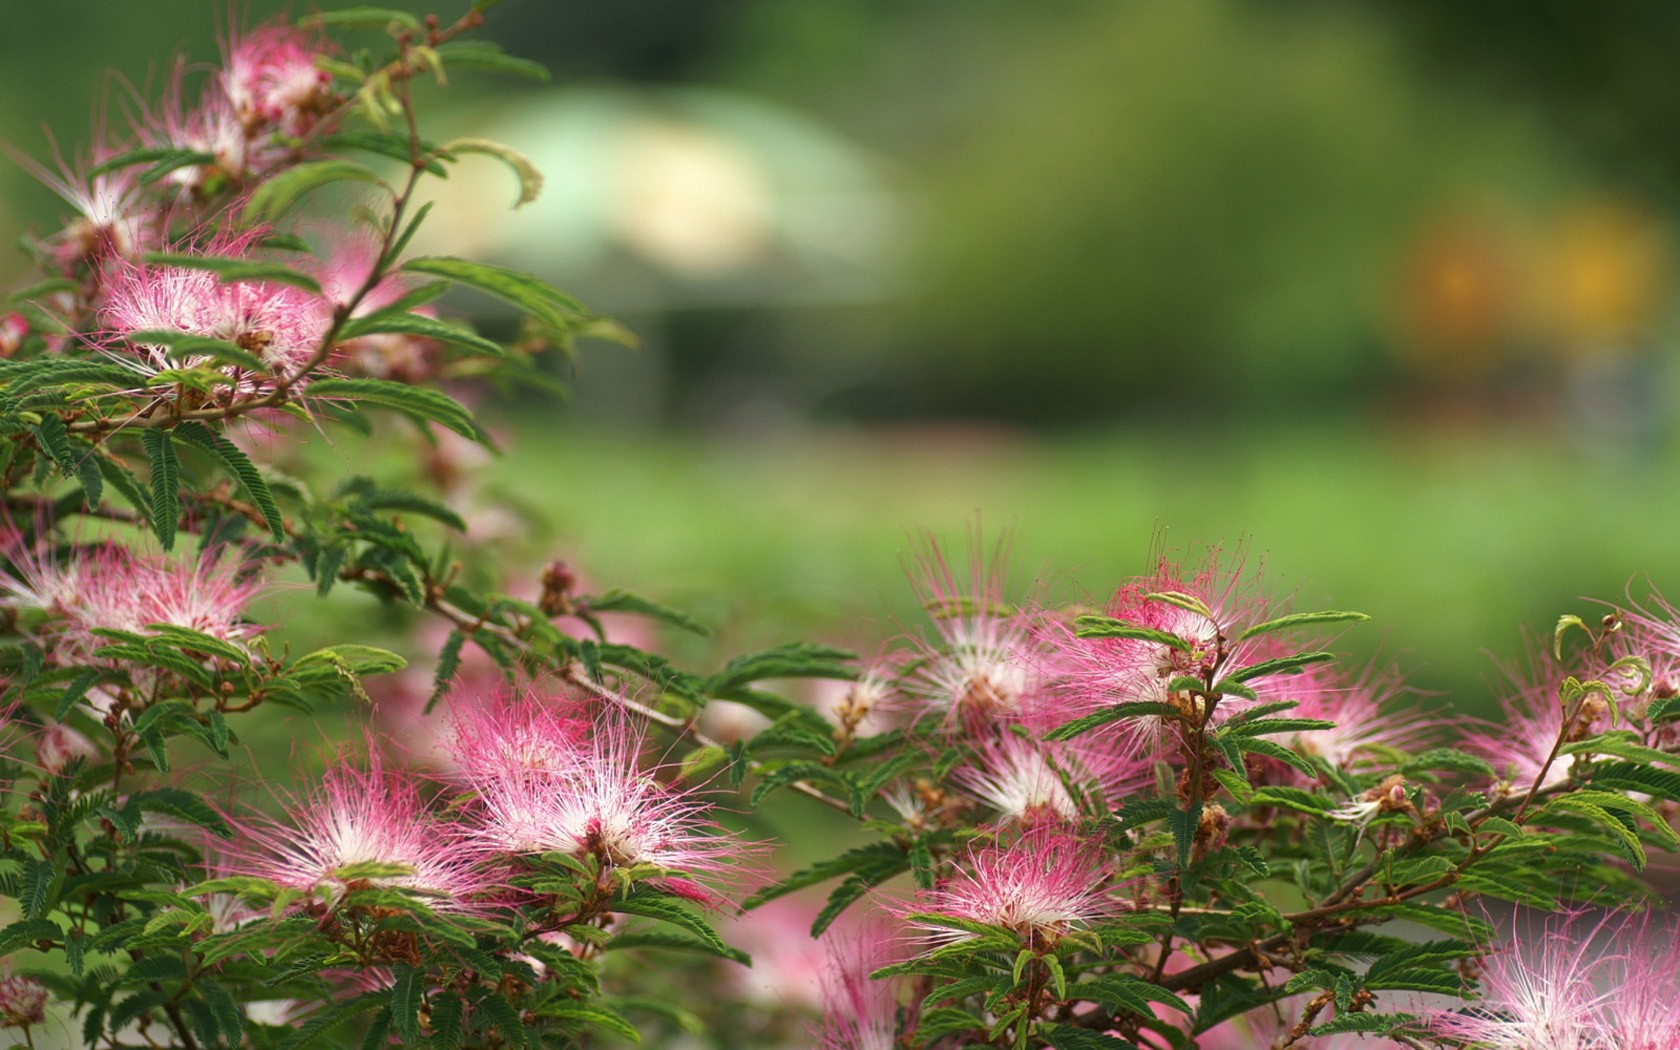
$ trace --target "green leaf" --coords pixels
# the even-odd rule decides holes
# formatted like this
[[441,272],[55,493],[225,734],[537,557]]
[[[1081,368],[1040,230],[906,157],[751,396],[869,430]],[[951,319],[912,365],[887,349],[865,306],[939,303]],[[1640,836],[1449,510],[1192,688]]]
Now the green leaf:
[[543,82],[550,80],[549,70],[539,63],[509,55],[493,42],[480,40],[451,41],[436,49],[447,69],[464,68],[511,75]]
[[399,962],[393,965],[393,982],[389,994],[389,1005],[394,1025],[406,1044],[412,1044],[419,1041],[421,1029],[420,1013],[424,999],[424,971],[407,963]]
[[1067,740],[1113,722],[1128,718],[1151,717],[1173,718],[1181,716],[1179,709],[1170,703],[1147,701],[1133,701],[1109,706],[1091,714],[1062,724],[1044,734],[1044,739],[1052,741]]
[[630,893],[615,900],[608,907],[616,913],[637,915],[668,923],[695,935],[715,955],[750,965],[750,958],[744,953],[725,943],[697,911],[677,898],[642,885],[634,888]]
[[63,476],[69,477],[76,471],[76,451],[70,442],[64,421],[55,414],[46,414],[32,429],[36,436],[39,445],[60,468]]
[[[1321,1036],[1345,1033],[1364,1033],[1378,1035],[1386,1035],[1415,1021],[1416,1015],[1405,1013],[1348,1012],[1340,1014],[1331,1021],[1310,1028],[1310,1035]],[[1460,993],[1456,990],[1450,994],[1456,995]]]
[[1037,1028],[1037,1035],[1045,1041],[1046,1045],[1057,1050],[1139,1050],[1137,1045],[1123,1039],[1086,1029],[1058,1023],[1041,1023]]
[[222,838],[231,838],[233,834],[232,828],[223,816],[201,798],[193,793],[177,788],[159,788],[129,796],[129,804],[145,812],[163,813],[199,826]]
[[340,29],[386,29],[396,27],[418,34],[423,34],[424,26],[411,12],[394,9],[371,6],[357,6],[328,12],[314,12],[299,19],[298,24],[304,27],[332,27]]
[[18,895],[18,904],[24,919],[40,919],[56,904],[66,871],[48,859],[29,859],[22,862],[22,873]]
[[167,347],[171,352],[169,356],[173,361],[186,365],[194,364],[193,358],[208,358],[220,364],[230,365],[260,374],[267,374],[271,369],[262,359],[231,342],[186,332],[158,329],[148,329],[130,333],[126,338],[131,345]]
[[293,205],[313,191],[333,183],[351,181],[384,186],[383,181],[371,170],[360,164],[339,158],[333,158],[296,164],[264,178],[248,196],[244,211],[262,223],[273,223]]
[[1143,597],[1147,601],[1158,601],[1178,607],[1209,620],[1213,620],[1213,613],[1204,601],[1192,594],[1180,591],[1170,590],[1146,593]]
[[262,282],[290,285],[318,295],[322,293],[319,283],[310,275],[276,264],[235,257],[159,252],[148,252],[143,255],[143,261],[152,265],[206,271],[215,274],[221,281],[229,283]]
[[401,334],[464,347],[489,357],[504,358],[508,354],[503,346],[460,325],[414,313],[384,311],[364,317],[355,318],[346,323],[339,334],[342,341],[375,334]]
[[557,999],[546,1004],[538,1011],[540,1015],[562,1019],[604,1029],[635,1043],[641,1043],[640,1033],[625,1017],[601,1003],[586,1003],[573,1000]]
[[624,612],[644,616],[667,623],[700,636],[705,636],[709,633],[706,627],[686,614],[654,601],[626,591],[614,589],[595,596],[585,596],[577,599],[577,605],[592,614],[607,612]]
[[428,699],[423,713],[430,714],[435,705],[447,694],[453,683],[456,674],[460,666],[462,650],[466,642],[466,635],[458,629],[450,632],[439,654],[432,692]]
[[517,307],[551,327],[564,330],[576,320],[588,315],[586,309],[574,299],[531,274],[451,257],[422,257],[406,261],[402,270],[440,277],[480,290]]
[[1347,611],[1328,611],[1296,613],[1283,616],[1253,626],[1243,631],[1239,636],[1239,640],[1245,640],[1263,634],[1305,626],[1334,623],[1361,622],[1371,620],[1370,616],[1363,613]]
[[1414,756],[1399,767],[1399,772],[1408,775],[1421,771],[1445,771],[1465,773],[1492,779],[1497,773],[1486,760],[1473,754],[1452,748],[1441,747],[1429,749]]
[[1646,718],[1653,725],[1661,724],[1680,719],[1680,697],[1666,697],[1653,700],[1647,707]]
[[111,158],[90,169],[87,177],[91,180],[101,175],[128,167],[144,164],[151,166],[141,177],[141,184],[151,184],[177,168],[212,164],[216,163],[216,157],[212,154],[199,151],[172,147],[152,147],[127,151]]
[[525,1042],[525,1029],[518,1010],[501,994],[491,993],[478,1001],[478,1005],[490,1018],[495,1027],[501,1034],[504,1043],[510,1047],[517,1047]]
[[341,399],[377,405],[398,411],[418,421],[435,422],[457,433],[476,441],[483,441],[483,435],[468,409],[452,398],[438,391],[387,380],[367,378],[319,379],[306,388],[310,397]]
[[1127,975],[1113,974],[1075,984],[1069,990],[1069,998],[1076,1001],[1094,1001],[1122,1008],[1140,1016],[1153,1018],[1154,1014],[1149,1004],[1153,1002],[1164,1005],[1187,1015],[1193,1012],[1187,1003],[1171,992],[1153,983]]
[[1247,737],[1280,733],[1294,733],[1318,731],[1336,728],[1336,722],[1320,719],[1259,719],[1232,724],[1222,729],[1221,736],[1243,736]]
[[491,156],[503,162],[515,175],[518,185],[518,193],[511,208],[517,209],[536,200],[540,194],[543,184],[542,175],[528,157],[509,146],[492,140],[472,138],[458,138],[446,144],[445,149],[453,154],[472,153]]
[[877,842],[849,850],[835,858],[812,865],[793,874],[783,881],[753,894],[742,905],[743,910],[750,910],[778,897],[839,876],[859,872],[866,872],[878,883],[910,868],[909,852],[895,842]]
[[1082,615],[1075,618],[1076,635],[1081,638],[1115,638],[1148,641],[1186,652],[1190,651],[1192,647],[1188,641],[1172,633],[1131,623],[1111,617],[1094,615]]
[[172,550],[179,514],[179,464],[170,433],[156,428],[147,428],[141,432],[142,443],[150,464],[150,519],[153,530],[165,550]]
[[1298,673],[1310,665],[1335,659],[1335,653],[1317,651],[1276,658],[1238,669],[1227,676],[1228,681],[1245,682],[1265,676]]
[[808,677],[848,680],[857,676],[851,662],[856,655],[848,650],[805,643],[793,643],[735,658],[716,674],[705,680],[702,690],[706,695],[726,697],[754,682],[777,678]]
[[257,506],[274,539],[281,542],[286,540],[285,524],[277,503],[267,483],[245,453],[225,437],[194,421],[186,421],[178,424],[173,431],[175,435],[209,453],[220,461],[237,480],[253,504]]
[[27,918],[11,923],[0,930],[0,957],[32,945],[39,940],[62,941],[65,936],[63,929],[55,922],[44,918]]
[[[382,991],[365,993],[352,999],[331,1005],[312,1015],[298,1027],[290,1037],[280,1044],[279,1050],[298,1050],[314,1043],[328,1032],[356,1015],[387,1004],[392,993]],[[400,967],[408,964],[396,964]]]

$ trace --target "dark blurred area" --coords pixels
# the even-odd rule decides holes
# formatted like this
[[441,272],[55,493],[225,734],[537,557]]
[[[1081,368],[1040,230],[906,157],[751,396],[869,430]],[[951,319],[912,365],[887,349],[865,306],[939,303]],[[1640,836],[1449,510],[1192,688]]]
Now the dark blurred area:
[[[910,524],[958,532],[967,513],[1094,548],[1042,552],[1095,590],[1140,565],[1155,526],[1181,540],[1250,537],[1284,575],[1396,625],[1390,646],[1423,652],[1440,688],[1473,685],[1481,647],[1512,651],[1519,619],[1544,626],[1582,590],[1614,596],[1638,572],[1680,591],[1680,549],[1663,523],[1674,510],[1675,288],[1680,12],[1673,4],[1245,2],[755,0],[574,4],[512,0],[490,13],[488,35],[555,70],[547,87],[458,76],[438,117],[447,132],[502,139],[528,154],[548,178],[541,200],[515,213],[507,174],[489,162],[458,168],[418,249],[472,255],[539,272],[637,331],[643,351],[585,348],[566,415],[582,451],[550,498],[568,538],[666,598],[740,583],[746,551],[773,563],[747,579],[772,618],[817,630],[855,609],[856,557],[876,581],[895,571],[888,545]],[[141,91],[177,45],[208,60],[223,5],[85,1],[18,7],[0,44],[0,138],[43,156],[43,122],[72,153],[107,65]],[[0,173],[0,233],[51,228],[59,211],[50,193],[10,167]],[[646,527],[593,521],[580,478],[610,486],[646,473]],[[520,402],[504,408],[521,435],[549,433],[551,413]],[[793,535],[783,564],[754,523],[766,506]],[[797,563],[800,545],[840,560],[828,572]],[[689,528],[684,543],[651,538],[675,516]],[[850,503],[790,510],[792,492]],[[237,17],[252,22],[281,7],[253,1]],[[750,490],[719,496],[721,476]]]

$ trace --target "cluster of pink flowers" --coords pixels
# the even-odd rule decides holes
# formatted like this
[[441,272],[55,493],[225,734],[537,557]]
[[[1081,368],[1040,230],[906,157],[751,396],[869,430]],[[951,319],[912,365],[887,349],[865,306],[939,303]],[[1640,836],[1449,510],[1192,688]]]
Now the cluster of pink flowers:
[[[331,303],[293,285],[268,281],[228,281],[206,270],[184,266],[125,262],[114,263],[108,277],[105,299],[98,312],[101,328],[93,345],[148,377],[171,368],[191,368],[207,359],[189,352],[172,358],[168,346],[149,342],[145,332],[174,332],[232,344],[261,361],[266,374],[256,374],[232,364],[222,369],[235,395],[249,395],[266,388],[272,376],[295,377],[319,349],[331,326]],[[254,233],[221,233],[183,253],[192,256],[250,256],[257,238]]]
[[711,819],[706,801],[662,778],[668,771],[644,762],[644,730],[619,710],[567,695],[544,696],[528,691],[477,696],[458,694],[452,699],[453,729],[445,743],[455,769],[441,783],[369,758],[365,769],[342,759],[329,770],[320,788],[304,797],[285,800],[284,819],[256,817],[238,822],[242,833],[220,862],[226,872],[259,876],[285,886],[333,892],[343,887],[337,871],[358,864],[396,865],[403,873],[368,881],[423,893],[440,909],[485,908],[514,899],[507,880],[518,859],[556,852],[599,864],[603,887],[615,869],[633,869],[675,893],[714,907],[724,901],[707,883],[733,883],[752,876],[755,846],[727,832]]
[[[101,144],[79,173],[61,162],[57,173],[24,162],[78,212],[75,218],[44,246],[49,257],[63,270],[163,247],[171,210],[243,188],[306,155],[307,139],[329,123],[339,104],[328,75],[317,63],[330,52],[324,36],[283,23],[271,23],[247,32],[231,31],[222,44],[222,66],[209,77],[195,100],[187,101],[186,66],[177,64],[158,107],[141,106],[129,141]],[[141,178],[144,168],[138,165],[87,174],[101,164],[137,149],[177,150],[204,155],[204,161],[180,166],[153,184]]]
[[84,663],[108,641],[93,633],[99,627],[146,634],[153,624],[165,624],[197,631],[227,643],[242,645],[262,630],[245,619],[246,609],[263,588],[260,578],[235,561],[201,557],[191,559],[140,553],[111,542],[59,551],[42,545],[29,545],[14,531],[0,542],[0,551],[12,569],[0,571],[0,605],[20,610],[37,610],[47,614],[40,631],[52,641],[52,656],[64,664]]

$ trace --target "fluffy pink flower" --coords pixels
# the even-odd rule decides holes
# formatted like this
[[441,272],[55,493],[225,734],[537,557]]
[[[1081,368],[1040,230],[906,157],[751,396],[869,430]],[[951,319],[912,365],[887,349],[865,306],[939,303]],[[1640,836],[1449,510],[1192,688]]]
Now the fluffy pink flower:
[[43,546],[27,547],[15,532],[8,541],[0,542],[0,553],[11,563],[12,572],[0,571],[0,605],[45,610],[61,644],[66,663],[85,659],[108,642],[91,632],[100,627],[146,634],[150,625],[160,623],[187,628],[239,645],[262,630],[244,620],[244,610],[261,589],[260,581],[233,562],[202,557],[197,560],[138,554],[113,543],[73,549],[63,556]]
[[263,123],[275,125],[282,134],[295,137],[309,131],[330,108],[333,101],[331,76],[315,64],[328,53],[325,38],[303,29],[272,22],[245,33],[230,33],[223,43],[224,68],[219,79],[224,94],[241,120],[248,125]]
[[474,836],[484,848],[506,853],[527,854],[554,851],[581,857],[592,856],[610,867],[649,864],[688,876],[740,876],[754,847],[727,833],[708,817],[709,805],[695,795],[662,783],[652,771],[641,768],[644,734],[615,711],[605,711],[596,719],[590,736],[554,765],[546,765],[554,756],[546,748],[536,755],[543,767],[511,761],[499,766],[482,755],[455,754],[464,781],[477,795]]
[[[109,280],[107,298],[98,314],[102,328],[95,345],[146,376],[178,365],[193,366],[206,360],[189,354],[173,362],[166,346],[135,341],[135,334],[163,329],[232,343],[261,360],[269,375],[294,374],[316,353],[331,327],[331,312],[326,300],[291,285],[262,281],[226,281],[205,270],[146,263],[129,263],[116,267]],[[255,234],[220,234],[201,247],[184,250],[189,255],[243,256],[251,253]],[[222,368],[236,394],[249,395],[267,389],[269,378],[229,364]]]
[[526,774],[541,777],[561,775],[577,766],[593,729],[589,704],[576,697],[560,694],[545,697],[530,687],[517,691],[500,684],[489,692],[456,692],[448,701],[450,731],[443,745],[461,776],[471,783]]
[[57,774],[72,760],[78,758],[91,759],[98,755],[98,751],[94,744],[83,734],[63,723],[55,723],[42,730],[36,742],[36,759],[42,770],[50,774]]
[[159,227],[157,209],[146,200],[138,181],[139,169],[127,168],[95,175],[86,174],[99,164],[121,151],[107,148],[95,151],[92,160],[80,160],[73,166],[64,160],[53,143],[56,171],[20,153],[12,152],[13,159],[74,209],[75,215],[60,232],[46,242],[45,247],[57,266],[67,271],[84,262],[99,263],[113,257],[128,257],[155,246]]
[[[1571,672],[1556,661],[1550,651],[1536,648],[1530,655],[1531,670],[1525,674],[1506,668],[1513,690],[1500,702],[1505,716],[1501,723],[1473,725],[1465,735],[1464,748],[1487,759],[1495,768],[1499,786],[1513,793],[1525,793],[1535,785],[1544,790],[1567,782],[1575,758],[1562,754],[1546,764],[1565,729],[1566,712],[1560,693]],[[1610,728],[1611,700],[1595,694],[1587,698],[1568,733],[1569,739],[1581,739]],[[1577,677],[1592,678],[1591,671],[1574,671]]]
[[929,538],[916,557],[917,570],[913,581],[938,634],[937,643],[923,643],[903,687],[912,696],[943,717],[948,727],[1020,720],[1036,687],[1031,633],[1023,615],[1003,598],[1005,546],[1000,545],[988,561],[980,552],[979,540],[972,540],[968,582],[960,584],[939,546]]
[[1116,753],[1099,746],[1085,746],[1081,740],[1063,744],[1027,740],[1009,731],[977,748],[973,765],[960,768],[952,776],[960,788],[997,812],[1004,820],[1031,823],[1041,820],[1077,821],[1081,813],[1081,798],[1088,807],[1097,796],[1112,805],[1152,776],[1151,766],[1130,753]]
[[876,926],[867,926],[857,931],[831,933],[825,941],[826,964],[820,975],[824,1010],[818,1045],[821,1050],[895,1050],[899,999],[896,980],[871,980],[870,973],[895,961],[893,946],[887,934]]
[[[1218,676],[1287,652],[1276,637],[1267,635],[1247,641],[1238,640],[1242,630],[1266,618],[1268,604],[1256,594],[1256,580],[1244,573],[1242,563],[1223,565],[1214,550],[1199,568],[1187,570],[1162,555],[1152,575],[1123,582],[1104,610],[1104,615],[1137,626],[1172,634],[1186,642],[1184,648],[1140,638],[1079,638],[1073,625],[1046,617],[1037,627],[1052,702],[1048,726],[1063,723],[1123,702],[1172,703],[1187,711],[1201,701],[1188,693],[1168,691],[1175,678]],[[1109,738],[1111,748],[1152,754],[1173,742],[1162,735],[1168,723],[1157,716],[1123,720],[1098,731],[1097,739]],[[1288,699],[1301,699],[1305,683],[1282,684],[1288,679],[1266,678],[1246,682],[1265,701],[1280,699],[1280,690],[1288,689]],[[1213,717],[1216,723],[1254,703],[1229,694],[1221,699]],[[1151,595],[1178,593],[1200,601],[1212,616]]]
[[1606,1012],[1618,1012],[1623,991],[1602,991],[1597,982],[1604,966],[1594,939],[1606,923],[1589,924],[1578,918],[1529,931],[1509,949],[1488,955],[1482,981],[1483,1001],[1467,1009],[1427,1012],[1423,1021],[1433,1033],[1490,1050],[1594,1050],[1602,1046],[1629,1047],[1627,1043],[1605,1043],[1601,1039]]
[[1440,720],[1424,717],[1401,701],[1405,686],[1397,670],[1368,669],[1355,683],[1343,684],[1334,670],[1318,665],[1293,678],[1282,680],[1277,687],[1278,699],[1299,699],[1299,706],[1284,713],[1279,717],[1334,721],[1334,728],[1304,731],[1279,739],[1302,754],[1315,756],[1344,771],[1360,769],[1382,760],[1390,752],[1414,753],[1430,746],[1441,730]]
[[[1041,824],[1025,830],[1012,841],[971,849],[958,870],[934,890],[921,892],[913,906],[900,905],[894,908],[902,914],[931,913],[1007,928],[1023,938],[1053,940],[1072,930],[1097,922],[1123,908],[1110,892],[1110,872],[1100,847],[1057,824]],[[975,935],[925,918],[908,918],[909,923],[942,945],[968,939]]]
[[[375,377],[420,383],[436,375],[440,346],[436,341],[400,333],[377,333],[345,341],[339,348],[345,359],[345,368]],[[326,295],[338,308],[349,306],[373,272],[379,256],[380,240],[366,229],[345,233],[336,231],[328,234],[325,259],[312,268]],[[411,282],[398,272],[387,272],[357,301],[349,316],[359,318],[391,306],[411,289]],[[414,311],[423,316],[435,316],[435,311],[425,305]]]
[[484,863],[485,857],[456,826],[430,814],[411,775],[384,768],[376,754],[369,754],[365,769],[341,760],[328,767],[319,786],[301,797],[286,799],[286,820],[260,816],[234,822],[239,835],[220,861],[223,872],[263,877],[283,886],[338,895],[354,884],[338,873],[349,866],[370,863],[403,865],[409,873],[365,879],[369,884],[415,891],[437,910],[470,909],[496,882],[496,873]]
[[1680,1046],[1680,925],[1671,916],[1658,919],[1649,915],[1629,920],[1617,929],[1615,939],[1619,950],[1606,961],[1608,975],[1604,983],[1611,996],[1600,1022],[1606,1045],[1623,1050],[1666,1050]]

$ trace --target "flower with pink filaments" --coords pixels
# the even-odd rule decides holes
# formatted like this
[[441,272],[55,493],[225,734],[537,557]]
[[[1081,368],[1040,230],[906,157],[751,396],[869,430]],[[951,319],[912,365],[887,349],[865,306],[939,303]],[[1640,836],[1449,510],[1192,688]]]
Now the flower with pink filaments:
[[886,933],[872,924],[854,932],[833,932],[825,940],[825,964],[820,976],[824,1012],[818,1043],[819,1050],[895,1050],[896,1036],[899,1005],[897,982],[891,979],[871,980],[870,974],[894,961],[894,946]]
[[914,905],[894,906],[910,925],[926,934],[937,946],[973,938],[975,933],[936,922],[930,914],[1006,928],[1024,939],[1055,941],[1070,931],[1090,925],[1125,909],[1111,893],[1111,872],[1099,845],[1058,824],[1041,824],[1025,830],[1012,841],[971,849],[956,872],[934,889],[920,893]]
[[1003,599],[1004,549],[1001,545],[989,562],[978,554],[978,541],[973,541],[969,586],[960,585],[942,552],[930,538],[917,558],[917,589],[940,637],[938,644],[919,644],[920,653],[904,683],[905,692],[943,714],[947,726],[1020,720],[1037,685],[1033,669],[1031,633],[1023,615]]
[[1149,764],[1131,755],[1112,753],[1099,747],[1031,741],[1007,732],[994,741],[988,741],[977,748],[973,765],[958,768],[952,777],[961,789],[996,810],[1004,820],[1030,823],[1044,819],[1076,822],[1081,812],[1080,798],[1090,801],[1096,795],[1111,803],[1147,781],[1152,774]]
[[[587,739],[576,741],[569,756],[546,769],[510,763],[500,768],[476,755],[464,755],[456,738],[454,758],[462,767],[462,778],[478,797],[473,812],[475,840],[485,849],[511,854],[564,853],[580,858],[593,857],[604,866],[625,867],[644,864],[692,876],[726,876],[743,874],[746,857],[757,848],[730,835],[708,818],[708,803],[663,783],[639,767],[644,735],[612,710],[598,716]],[[698,886],[683,885],[700,895]]]
[[[497,874],[459,828],[430,814],[411,775],[384,768],[377,755],[370,755],[365,769],[341,760],[327,769],[318,788],[303,797],[286,799],[287,820],[258,817],[234,822],[238,837],[225,850],[220,866],[225,873],[256,876],[296,890],[326,891],[333,898],[361,884],[413,891],[438,911],[469,909],[498,884]],[[363,876],[339,874],[354,865],[398,865],[408,870],[403,874]]]
[[462,777],[471,783],[527,774],[543,777],[561,774],[574,767],[594,728],[589,704],[582,699],[564,696],[546,697],[529,688],[516,692],[501,688],[484,695],[455,694],[449,704],[450,732],[443,745]]
[[[1162,555],[1153,574],[1123,583],[1104,610],[1104,615],[1128,624],[1172,634],[1184,642],[1183,648],[1145,638],[1079,637],[1072,625],[1046,618],[1037,628],[1038,639],[1047,654],[1044,661],[1057,714],[1051,724],[1068,721],[1123,702],[1171,703],[1200,719],[1202,699],[1167,688],[1175,679],[1216,677],[1281,653],[1268,635],[1248,641],[1238,640],[1242,630],[1266,618],[1268,604],[1254,593],[1255,581],[1243,573],[1243,565],[1223,566],[1214,551],[1200,568],[1189,574]],[[1117,740],[1115,746],[1151,754],[1163,745],[1164,720],[1152,717],[1120,721],[1098,732]],[[1254,704],[1235,694],[1222,697],[1213,717],[1215,722]],[[1180,595],[1202,604],[1210,615],[1160,595]],[[1274,699],[1268,681],[1248,682],[1266,700]]]
[[[232,365],[222,367],[236,395],[249,395],[265,390],[275,374],[298,378],[304,366],[314,358],[331,328],[331,310],[325,299],[291,285],[265,281],[227,281],[208,271],[181,266],[128,262],[111,273],[107,297],[98,314],[102,328],[94,343],[113,358],[147,376],[169,369],[204,364],[208,358],[187,354],[172,359],[168,347],[143,341],[144,333],[160,330],[229,342],[262,361],[269,377]],[[188,250],[183,254],[238,257],[251,254],[255,233],[220,234],[201,247]]]
[[1619,930],[1624,926],[1607,918],[1591,925],[1578,917],[1521,934],[1509,949],[1488,955],[1482,981],[1483,1001],[1464,1010],[1427,1012],[1422,1020],[1431,1033],[1489,1050],[1598,1050],[1611,1047],[1630,1050],[1637,1044],[1606,1041],[1606,1020],[1624,1009],[1630,999],[1643,991],[1632,986],[1604,988],[1606,960],[1597,941],[1609,926]]
[[327,55],[327,44],[321,36],[290,25],[271,23],[242,34],[230,33],[223,45],[224,67],[219,79],[221,89],[242,122],[249,126],[265,123],[275,125],[283,134],[294,137],[306,133],[330,107],[333,98],[331,76],[317,66],[317,60]]
[[[1501,724],[1476,724],[1464,737],[1463,748],[1484,758],[1495,768],[1501,787],[1513,793],[1556,788],[1568,782],[1575,757],[1554,753],[1561,739],[1580,740],[1612,727],[1612,704],[1621,698],[1594,693],[1566,701],[1562,690],[1571,673],[1558,663],[1550,651],[1537,651],[1531,655],[1531,670],[1526,676],[1507,668],[1514,690],[1500,702],[1505,716]],[[1573,717],[1566,731],[1565,717]]]
[[[1369,670],[1351,685],[1340,684],[1335,673],[1321,665],[1285,681],[1277,690],[1280,699],[1298,699],[1300,704],[1282,717],[1334,721],[1332,728],[1301,731],[1281,739],[1300,753],[1321,758],[1343,772],[1371,765],[1396,752],[1413,753],[1429,747],[1440,733],[1441,722],[1402,707],[1403,683],[1397,671]],[[1287,767],[1297,778],[1300,772]]]
[[243,619],[247,606],[263,588],[259,580],[236,563],[201,556],[196,562],[160,555],[144,556],[112,543],[74,550],[62,558],[41,547],[27,548],[16,534],[0,550],[13,567],[10,573],[0,571],[0,605],[46,611],[68,662],[83,660],[110,641],[92,633],[98,627],[146,634],[153,623],[187,628],[239,646],[262,630]]

